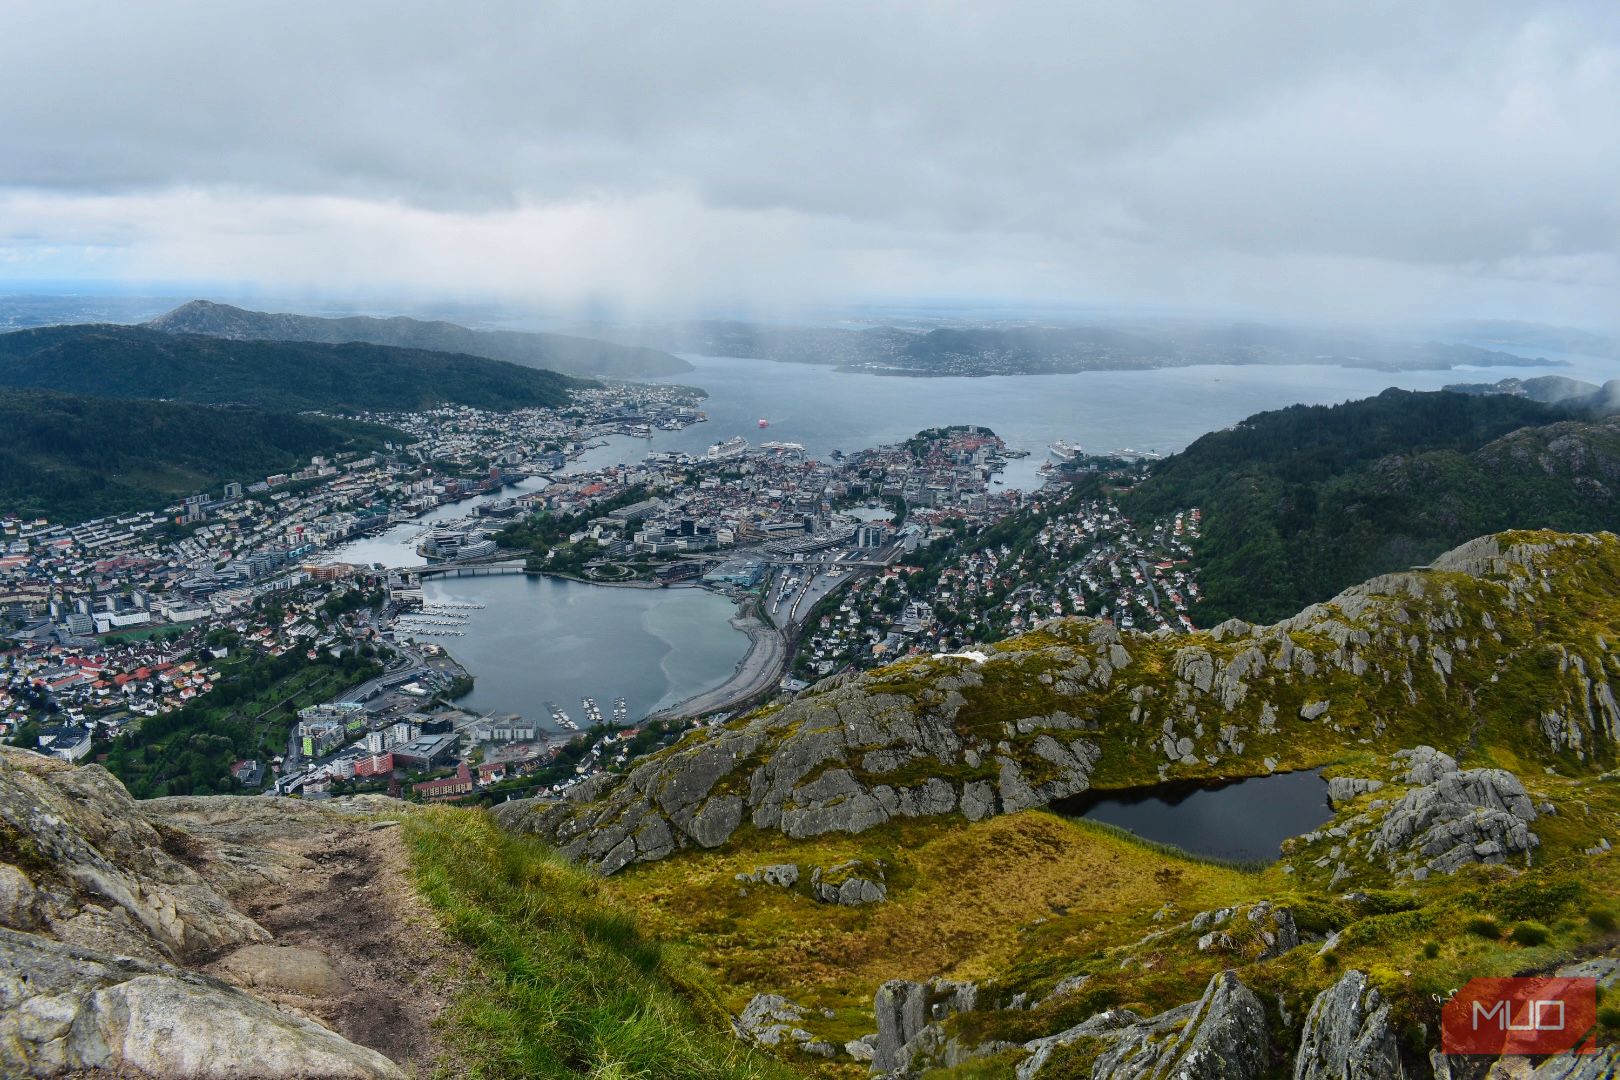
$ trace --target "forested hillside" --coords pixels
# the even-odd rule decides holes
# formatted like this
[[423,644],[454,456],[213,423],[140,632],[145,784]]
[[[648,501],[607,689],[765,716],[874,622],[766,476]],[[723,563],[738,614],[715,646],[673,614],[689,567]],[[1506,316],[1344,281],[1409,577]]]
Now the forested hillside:
[[155,509],[186,495],[218,488],[232,480],[246,482],[348,450],[369,450],[404,435],[382,426],[324,417],[275,414],[253,408],[212,406],[173,402],[112,400],[36,390],[0,393],[0,512],[63,521],[82,520],[113,513]]
[[45,327],[0,335],[0,386],[41,388],[109,397],[163,399],[209,403],[247,404],[284,411],[317,410],[344,413],[418,410],[448,403],[500,409],[564,405],[578,381],[555,373],[473,356],[362,344],[317,344],[297,342],[233,341],[194,335],[173,335],[139,327],[88,325]]
[[1193,616],[1203,626],[1234,616],[1253,621],[1280,618],[1366,577],[1427,562],[1441,552],[1473,536],[1513,528],[1551,528],[1582,531],[1619,528],[1620,426],[1612,420],[1574,421],[1557,408],[1517,397],[1391,391],[1339,406],[1297,406],[1253,416],[1229,430],[1207,435],[1157,467],[1149,480],[1120,499],[1127,512],[1144,517],[1195,504],[1204,510],[1204,537],[1199,553],[1205,600]]

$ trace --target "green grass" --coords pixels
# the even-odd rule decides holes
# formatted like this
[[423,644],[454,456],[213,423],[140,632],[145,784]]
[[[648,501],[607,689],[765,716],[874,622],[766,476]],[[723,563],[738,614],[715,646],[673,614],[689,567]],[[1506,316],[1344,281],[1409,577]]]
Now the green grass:
[[436,807],[405,821],[416,885],[439,913],[450,933],[474,950],[478,965],[445,1018],[454,1052],[476,1078],[592,1077],[607,1080],[671,1077],[752,1080],[790,1075],[780,1064],[734,1040],[724,1028],[725,1016],[702,981],[659,943],[643,934],[628,909],[614,902],[597,881],[537,841],[503,833],[483,813]]

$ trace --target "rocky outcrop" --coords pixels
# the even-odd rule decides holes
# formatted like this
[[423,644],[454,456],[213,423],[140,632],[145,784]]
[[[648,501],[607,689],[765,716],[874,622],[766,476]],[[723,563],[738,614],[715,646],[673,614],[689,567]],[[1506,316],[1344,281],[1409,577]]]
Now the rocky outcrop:
[[884,901],[888,898],[882,865],[868,865],[856,859],[833,866],[824,871],[819,866],[813,869],[811,879],[812,896],[819,902],[844,906],[856,906]]
[[1336,777],[1328,780],[1328,796],[1331,803],[1336,807],[1349,803],[1361,795],[1378,791],[1384,787],[1384,782],[1374,779],[1351,777]]
[[733,1032],[737,1038],[768,1047],[796,1046],[808,1053],[822,1057],[832,1057],[838,1052],[833,1044],[817,1038],[800,1025],[809,1014],[809,1010],[780,995],[772,994],[757,994],[739,1015],[732,1020]]
[[1101,1013],[1061,1033],[1025,1044],[1030,1055],[1017,1065],[1017,1080],[1034,1080],[1057,1050],[1086,1038],[1109,1044],[1097,1058],[1091,1075],[1098,1080],[1149,1080],[1170,1076],[1180,1080],[1258,1080],[1269,1071],[1272,1058],[1264,1003],[1229,970],[1213,977],[1199,1000],[1146,1019],[1124,1008]]
[[1388,809],[1371,848],[1371,855],[1388,857],[1391,869],[1420,880],[1432,873],[1450,873],[1468,863],[1502,863],[1515,856],[1527,857],[1541,841],[1527,826],[1539,815],[1519,779],[1501,769],[1460,770],[1450,757],[1426,746],[1396,753],[1396,760],[1406,762],[1405,782],[1419,785]]
[[1365,973],[1350,970],[1333,986],[1317,995],[1307,1016],[1301,1042],[1295,1061],[1294,1080],[1398,1080],[1405,1075],[1400,1062],[1396,1039],[1390,1024],[1390,1006],[1382,1000],[1377,990],[1370,987]]
[[[308,1017],[343,1012],[337,1000],[352,988],[320,950],[272,942],[269,930],[234,906],[233,896],[264,894],[315,870],[288,843],[295,833],[325,849],[339,836],[369,832],[367,806],[356,802],[334,812],[280,800],[230,798],[136,801],[100,766],[78,766],[0,745],[0,1075],[52,1076],[89,1071],[159,1077],[404,1077],[404,1072],[383,1054],[352,1042]],[[191,967],[208,961],[215,978]],[[277,1007],[289,998],[298,1012]]]
[[1620,1074],[1620,1046],[1610,1045],[1588,1055],[1565,1053],[1549,1057],[1527,1074],[1527,1080],[1611,1080]]
[[[779,710],[758,714],[744,725],[701,732],[670,753],[637,766],[623,778],[575,788],[565,799],[513,801],[495,808],[503,826],[545,835],[569,854],[609,874],[634,861],[652,861],[688,846],[711,847],[724,843],[744,821],[797,838],[840,832],[857,833],[897,818],[931,817],[959,812],[971,820],[1036,807],[1086,790],[1102,749],[1094,740],[1075,735],[1089,723],[1061,710],[1008,722],[993,740],[964,733],[956,722],[965,702],[961,692],[981,681],[974,660],[951,660],[927,701],[872,690],[872,677],[830,681]],[[1099,664],[1130,660],[1115,642],[1099,642]],[[889,774],[914,774],[921,763],[938,772],[917,780],[885,782]]]
[[[539,834],[604,873],[681,850],[725,845],[743,823],[796,838],[865,831],[899,820],[957,815],[974,822],[1052,803],[1090,789],[1099,774],[1120,785],[1175,779],[1234,778],[1322,762],[1336,748],[1476,738],[1479,723],[1537,732],[1548,751],[1610,762],[1620,741],[1620,704],[1607,679],[1609,646],[1588,613],[1557,604],[1558,582],[1573,592],[1602,593],[1620,556],[1620,540],[1612,536],[1553,537],[1541,543],[1512,535],[1473,542],[1436,561],[1433,571],[1382,575],[1268,627],[1232,621],[1192,635],[1141,635],[1083,619],[1045,620],[1034,633],[973,652],[906,659],[888,668],[827,679],[792,700],[698,732],[622,775],[579,785],[565,798],[508,802],[495,810],[503,825]],[[1470,824],[1444,810],[1420,829],[1426,854],[1403,868],[1414,874],[1515,857],[1535,846],[1534,834],[1499,817]],[[1545,679],[1547,703],[1538,716],[1501,715],[1519,707],[1500,680]],[[1435,752],[1405,763],[1406,786],[1428,787],[1456,765]],[[1353,802],[1391,780],[1342,776],[1330,784],[1335,806]],[[1495,713],[1467,719],[1469,706]]]
[[953,1014],[973,1011],[977,1007],[978,990],[975,984],[936,979],[928,984],[897,979],[884,983],[875,995],[874,1006],[878,1032],[867,1041],[873,1050],[872,1071],[884,1075],[906,1075],[929,1065],[953,1066],[977,1054],[993,1052],[1006,1044],[964,1050],[944,1035],[943,1021]]
[[924,984],[903,980],[893,980],[883,984],[876,993],[874,1011],[878,1028],[872,1068],[875,1072],[884,1073],[900,1072],[909,1069],[913,1053],[911,1045],[929,1022],[928,989]]
[[208,952],[268,939],[268,932],[235,909],[225,897],[175,853],[184,854],[189,841],[183,833],[151,823],[118,781],[100,767],[81,768],[25,751],[0,747],[0,848],[0,858],[11,864],[0,882],[0,916],[9,927],[46,933],[63,942],[170,961],[185,960]]
[[381,1054],[349,1042],[324,1027],[282,1011],[235,988],[169,964],[89,951],[34,935],[0,929],[0,1067],[7,1075],[50,1076],[91,1069],[120,1073],[136,1070],[148,1075],[229,1080],[238,1077],[404,1078],[404,1072]]

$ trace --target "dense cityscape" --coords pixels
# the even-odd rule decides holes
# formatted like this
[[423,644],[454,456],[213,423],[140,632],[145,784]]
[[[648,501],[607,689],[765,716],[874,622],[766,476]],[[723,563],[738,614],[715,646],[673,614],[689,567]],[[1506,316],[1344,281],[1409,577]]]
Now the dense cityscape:
[[[435,800],[559,791],[672,739],[686,726],[803,689],[816,679],[911,654],[969,649],[1067,613],[1190,630],[1185,607],[1197,595],[1188,540],[1197,537],[1197,510],[1138,528],[1105,495],[1077,499],[1076,480],[1131,483],[1139,466],[1055,447],[1039,492],[1000,486],[1006,462],[1029,453],[978,427],[932,428],[902,443],[816,459],[798,444],[730,436],[699,455],[651,451],[642,460],[587,469],[579,463],[592,447],[702,423],[701,394],[680,386],[611,383],[577,391],[568,406],[495,412],[461,405],[361,417],[401,434],[377,453],[317,457],[300,470],[237,482],[149,511],[84,522],[4,519],[0,612],[11,647],[0,655],[0,735],[71,761],[102,761],[142,794],[261,791],[314,798],[365,790]],[[729,681],[653,718],[586,700],[578,717],[551,702],[529,714],[481,715],[454,704],[478,679],[452,655],[472,612],[423,598],[423,578],[442,573],[545,573],[608,586],[707,588],[734,601],[753,645]],[[340,562],[334,550],[431,513],[399,564]],[[463,517],[445,516],[444,507],[471,500]]]

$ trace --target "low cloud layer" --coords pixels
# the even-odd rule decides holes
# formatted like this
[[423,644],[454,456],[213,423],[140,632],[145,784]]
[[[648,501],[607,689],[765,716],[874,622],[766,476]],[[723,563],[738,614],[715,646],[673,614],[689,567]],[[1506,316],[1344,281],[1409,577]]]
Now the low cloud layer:
[[11,5],[0,27],[0,281],[91,278],[366,294],[447,294],[653,311],[753,304],[761,308],[926,297],[1209,308],[1379,319],[1486,314],[1613,326],[1620,279],[1620,11],[1611,4],[1247,3],[1239,5],[841,3],[649,5],[582,3],[483,5],[472,18],[442,3]]

